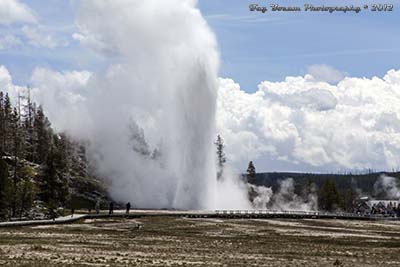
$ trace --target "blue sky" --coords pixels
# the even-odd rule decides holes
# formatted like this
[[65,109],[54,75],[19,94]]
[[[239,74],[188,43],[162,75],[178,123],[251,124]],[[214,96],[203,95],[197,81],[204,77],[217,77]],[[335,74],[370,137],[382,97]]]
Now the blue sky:
[[[209,23],[216,33],[220,46],[222,58],[221,76],[230,77],[239,82],[245,91],[254,91],[259,82],[265,80],[275,81],[282,80],[285,76],[304,74],[307,70],[307,66],[315,64],[326,64],[345,72],[352,76],[367,77],[376,75],[381,76],[388,70],[392,68],[398,69],[400,65],[400,5],[396,3],[394,11],[385,13],[363,12],[358,14],[294,13],[258,13],[248,11],[248,4],[255,3],[262,5],[277,3],[284,5],[302,5],[308,1],[248,1],[200,0],[200,7]],[[321,4],[330,5],[343,5],[344,1],[311,1],[315,5]],[[345,1],[346,5],[372,2],[370,1]]]
[[[198,5],[207,21],[216,34],[219,43],[222,61],[220,75],[231,78],[240,83],[243,89],[248,92],[254,92],[262,80],[279,81],[288,76],[306,74],[308,66],[316,64],[327,64],[352,76],[363,77],[382,76],[388,69],[400,69],[400,5],[395,3],[394,12],[363,12],[359,14],[293,13],[270,13],[250,12],[247,5],[254,3],[264,6],[277,2],[283,5],[303,5],[305,1],[200,0]],[[10,70],[16,83],[21,84],[28,83],[31,72],[37,66],[50,67],[56,70],[75,69],[80,70],[102,68],[101,59],[78,46],[71,36],[75,31],[73,1],[57,0],[23,0],[23,2],[36,12],[43,33],[51,35],[60,43],[59,47],[51,49],[41,47],[21,46],[0,51],[0,62]],[[0,26],[0,37],[10,33],[21,35],[22,24],[14,24],[10,26]],[[324,4],[329,5],[343,5],[343,1],[312,1],[314,5]],[[345,1],[349,4],[371,3],[371,1]]]

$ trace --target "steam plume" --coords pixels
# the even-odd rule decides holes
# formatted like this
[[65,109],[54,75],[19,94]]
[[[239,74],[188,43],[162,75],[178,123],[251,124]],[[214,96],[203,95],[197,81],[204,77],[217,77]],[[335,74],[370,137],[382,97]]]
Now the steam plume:
[[[79,31],[72,36],[83,45],[111,64],[103,73],[92,74],[80,91],[74,90],[69,91],[77,100],[72,104],[64,101],[63,94],[52,92],[53,99],[46,98],[47,91],[40,88],[35,96],[46,106],[57,104],[58,110],[50,111],[49,117],[74,135],[89,139],[91,144],[89,151],[99,175],[111,178],[111,192],[113,197],[120,201],[130,201],[136,206],[147,208],[174,208],[197,209],[212,208],[215,202],[215,169],[212,145],[215,131],[215,114],[218,65],[219,60],[215,38],[196,6],[196,0],[171,0],[165,1],[149,0],[137,1],[115,0],[83,0],[77,2],[78,13],[76,21]],[[59,112],[62,107],[66,112]]]
[[374,190],[375,195],[376,195],[390,199],[397,200],[395,199],[400,199],[400,185],[398,179],[396,178],[385,175],[381,175],[374,185]]
[[313,185],[309,193],[308,191],[305,196],[301,196],[295,193],[294,181],[292,178],[288,178],[279,182],[279,189],[275,192],[269,187],[249,185],[253,189],[256,194],[256,196],[253,201],[254,209],[270,209],[284,211],[313,211],[318,210],[318,199],[317,195],[316,190]]

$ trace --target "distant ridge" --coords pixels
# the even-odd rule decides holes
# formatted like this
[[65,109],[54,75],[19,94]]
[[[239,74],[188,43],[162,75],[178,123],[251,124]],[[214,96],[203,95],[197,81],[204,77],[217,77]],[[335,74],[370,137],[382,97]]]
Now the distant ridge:
[[339,190],[344,191],[350,188],[361,190],[361,192],[367,195],[373,194],[374,184],[381,175],[385,175],[397,178],[400,182],[400,172],[374,172],[363,174],[331,174],[311,173],[289,172],[266,172],[262,173],[257,173],[256,178],[256,184],[271,187],[274,191],[278,189],[279,185],[279,181],[291,178],[295,181],[295,186],[298,192],[307,182],[311,182],[315,184],[319,187],[327,180],[330,179],[335,181]]

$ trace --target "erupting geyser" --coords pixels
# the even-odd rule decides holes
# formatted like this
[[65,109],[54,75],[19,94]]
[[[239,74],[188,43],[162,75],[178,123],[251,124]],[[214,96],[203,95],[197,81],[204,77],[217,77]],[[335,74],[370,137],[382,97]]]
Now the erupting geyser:
[[[216,136],[215,121],[219,59],[216,39],[196,6],[197,0],[170,0],[166,1],[152,0],[82,0],[76,2],[77,14],[76,22],[78,30],[73,36],[84,48],[95,54],[104,70],[92,73],[86,71],[57,73],[44,69],[36,69],[31,79],[37,89],[34,93],[36,100],[45,106],[49,116],[58,130],[65,130],[74,136],[88,141],[88,154],[96,172],[99,176],[109,180],[109,190],[114,199],[123,202],[131,202],[136,207],[145,208],[210,209],[248,209],[252,207],[248,199],[248,186],[230,168],[225,168],[223,177],[217,183],[214,140]],[[261,195],[261,187],[256,208],[265,208],[266,204],[272,197],[272,192],[269,188]]]
[[75,127],[67,126],[73,133],[86,136],[91,142],[89,151],[100,175],[111,179],[111,192],[114,198],[121,201],[130,201],[140,208],[170,208],[203,209],[213,207],[213,200],[216,176],[213,146],[218,66],[218,56],[216,40],[193,0],[170,0],[166,1],[150,0],[133,1],[119,0],[86,0],[78,2],[78,12],[77,23],[79,30],[74,36],[81,44],[97,53],[111,63],[104,73],[92,75],[83,91],[78,93],[82,96],[69,115],[80,114],[74,118],[79,121]]

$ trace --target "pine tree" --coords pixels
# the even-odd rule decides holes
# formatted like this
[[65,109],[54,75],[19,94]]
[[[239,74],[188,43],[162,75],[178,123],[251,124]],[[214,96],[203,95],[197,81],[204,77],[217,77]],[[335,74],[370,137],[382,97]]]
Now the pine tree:
[[[54,134],[54,162],[59,173],[58,178],[58,194],[57,199],[61,206],[65,206],[69,198],[69,188],[70,164],[68,152],[68,146],[69,142],[67,136],[63,134],[64,135],[60,135]],[[86,177],[86,172],[83,177]]]
[[247,170],[247,181],[249,185],[248,186],[248,198],[251,203],[253,203],[254,199],[258,196],[258,194],[256,190],[254,185],[256,184],[256,170],[254,165],[252,161],[250,161]]
[[4,145],[5,131],[5,125],[4,108],[4,96],[3,92],[0,91],[0,150],[2,153],[5,149]]
[[12,110],[11,101],[8,94],[6,94],[4,100],[3,105],[3,133],[2,140],[0,140],[4,143],[2,144],[3,150],[4,152],[9,153],[11,152],[13,146],[12,133]]
[[34,128],[36,140],[36,147],[35,151],[36,159],[36,163],[41,164],[45,162],[50,148],[52,144],[52,134],[51,125],[48,119],[44,114],[42,106],[39,106],[35,116],[34,123]]
[[254,165],[252,161],[250,161],[247,169],[247,179],[248,183],[252,184],[256,184],[256,170]]
[[25,98],[27,102],[24,106],[24,123],[23,125],[25,134],[24,139],[25,137],[24,142],[26,149],[26,158],[28,161],[35,162],[35,152],[36,154],[35,147],[35,140],[34,123],[34,119],[36,112],[36,106],[35,104],[31,102],[30,91],[28,88],[28,93],[27,97],[23,97]]
[[357,194],[355,190],[351,187],[350,188],[346,190],[343,196],[343,208],[348,212],[352,212],[355,210],[356,206]]
[[319,193],[319,207],[323,210],[331,212],[337,209],[342,206],[342,200],[335,181],[330,179],[327,179],[324,184],[323,184]]
[[217,138],[216,142],[214,144],[216,145],[217,149],[217,161],[218,165],[217,176],[217,180],[220,180],[223,176],[224,166],[226,162],[226,157],[224,152],[224,148],[225,148],[224,142],[220,135],[218,135]]
[[4,160],[2,159],[3,155],[3,154],[0,150],[0,219],[4,219],[8,217],[9,198],[9,174],[8,167]]
[[45,167],[43,171],[42,176],[40,180],[40,196],[41,200],[45,202],[48,206],[52,208],[56,208],[58,206],[57,199],[58,178],[58,174],[55,163],[54,155],[51,151],[47,158]]
[[137,125],[137,123],[133,121],[131,121],[129,125],[129,130],[130,140],[132,147],[133,150],[139,154],[146,157],[150,157],[151,155],[151,151],[149,146],[145,139],[144,130]]
[[21,139],[20,118],[18,112],[16,108],[14,108],[12,115],[11,113],[11,118],[10,123],[11,121],[11,125],[10,133],[12,130],[12,135],[13,147],[12,151],[13,157],[13,167],[12,198],[11,202],[12,204],[12,216],[15,217],[17,212],[17,188],[19,177],[18,178],[19,162],[19,157],[21,153]]
[[32,208],[36,195],[37,192],[36,185],[33,183],[32,178],[34,175],[32,170],[30,167],[24,166],[26,167],[21,168],[20,172],[21,178],[19,179],[18,186],[16,191],[17,205],[18,212],[20,217],[21,217],[25,214],[24,213],[28,211]]
[[40,194],[41,199],[46,203],[49,208],[54,209],[60,206],[64,206],[68,199],[69,194],[68,187],[68,182],[65,178],[60,170],[62,167],[60,166],[61,162],[61,158],[60,154],[55,147],[52,147],[47,157],[45,167],[43,171],[42,176],[40,180]]
[[58,170],[64,173],[68,172],[70,168],[69,147],[69,141],[66,135],[64,134],[54,134],[53,139],[54,146],[56,157]]
[[70,148],[71,166],[71,170],[73,175],[83,177],[87,177],[88,175],[88,163],[86,155],[86,148],[85,143],[81,142],[74,142],[71,149]]

